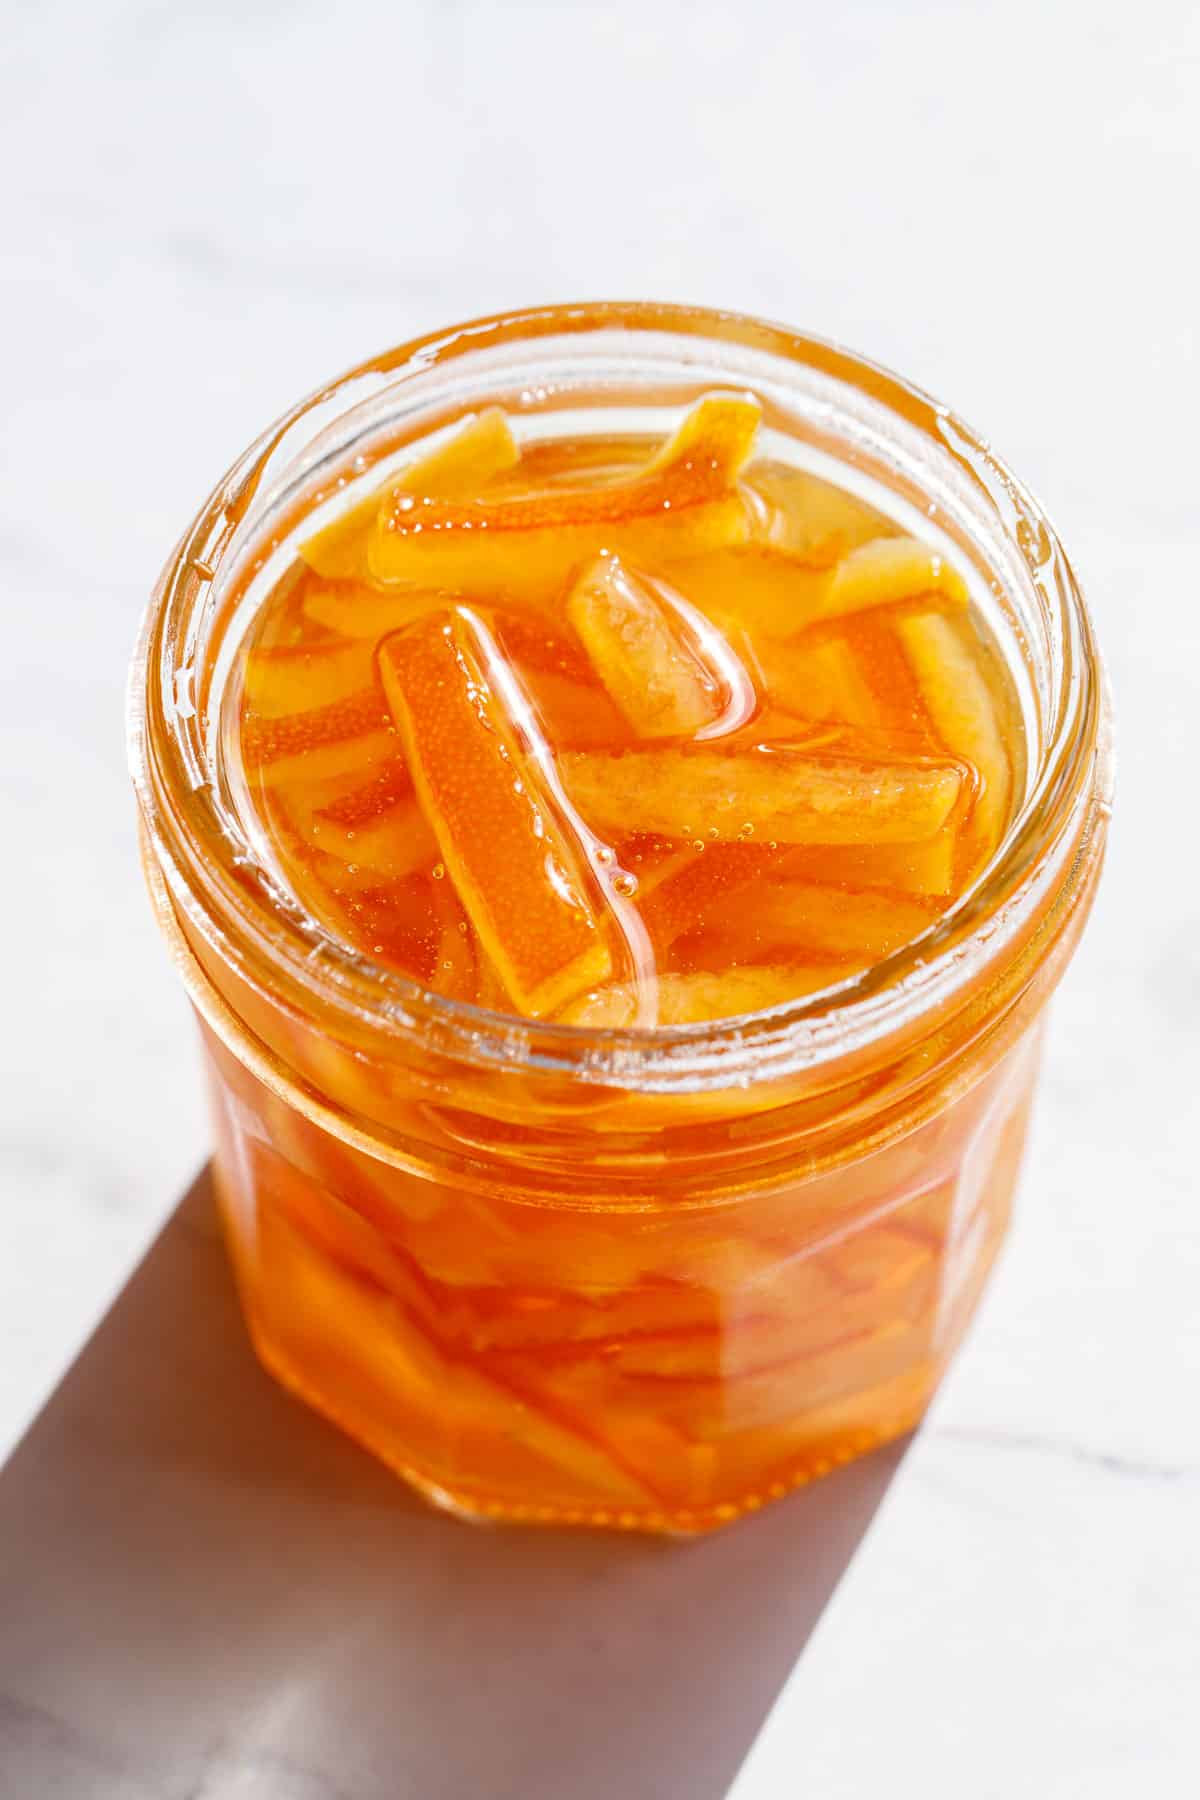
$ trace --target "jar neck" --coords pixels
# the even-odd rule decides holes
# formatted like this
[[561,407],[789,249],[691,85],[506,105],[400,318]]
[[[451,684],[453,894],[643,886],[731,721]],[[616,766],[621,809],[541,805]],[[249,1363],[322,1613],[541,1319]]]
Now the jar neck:
[[[927,1069],[947,1060],[964,1027],[983,1036],[1043,983],[1090,895],[1103,839],[1110,779],[1103,686],[1089,620],[1067,559],[1037,505],[968,428],[901,381],[828,345],[752,320],[673,307],[602,305],[502,316],[402,347],[354,371],[294,410],[247,452],[207,501],[168,566],[147,615],[131,689],[131,751],[144,822],[166,894],[189,939],[296,1015],[320,1013],[330,1031],[365,1056],[475,1088],[498,1073],[588,1100],[599,1091],[653,1098],[708,1096],[713,1117],[752,1085],[757,1097],[845,1092],[923,1048]],[[609,419],[622,405],[669,406],[707,386],[752,387],[761,399],[767,429],[936,525],[993,598],[1030,715],[1030,783],[1012,827],[986,873],[926,938],[823,994],[743,1019],[664,1030],[614,1032],[546,1026],[439,999],[327,937],[259,867],[222,787],[216,747],[221,690],[265,561],[342,484],[378,479],[380,465],[472,408],[499,401],[524,431],[562,432],[564,419]]]

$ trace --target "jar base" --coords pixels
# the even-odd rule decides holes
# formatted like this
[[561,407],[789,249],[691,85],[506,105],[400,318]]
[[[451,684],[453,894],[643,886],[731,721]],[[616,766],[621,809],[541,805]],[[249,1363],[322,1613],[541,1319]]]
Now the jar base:
[[921,1421],[937,1387],[934,1380],[918,1402],[828,1446],[817,1446],[783,1470],[773,1470],[770,1481],[720,1502],[692,1507],[622,1508],[549,1505],[500,1498],[445,1479],[408,1461],[396,1448],[349,1415],[311,1381],[248,1313],[247,1325],[255,1352],[264,1369],[290,1394],[370,1453],[433,1508],[471,1525],[555,1526],[618,1531],[684,1538],[703,1536],[744,1518],[911,1432]]

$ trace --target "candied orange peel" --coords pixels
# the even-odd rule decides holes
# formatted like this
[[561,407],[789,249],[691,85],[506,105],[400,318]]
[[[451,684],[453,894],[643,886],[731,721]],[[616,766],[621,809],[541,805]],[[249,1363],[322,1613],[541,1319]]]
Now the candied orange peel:
[[734,753],[688,749],[632,750],[612,755],[576,751],[561,758],[564,783],[584,818],[599,832],[630,826],[669,837],[728,843],[749,837],[793,844],[874,844],[916,842],[933,836],[946,822],[958,798],[962,777],[960,769],[945,763],[871,762],[772,745]]
[[881,959],[922,934],[934,921],[940,908],[896,895],[778,876],[756,883],[751,897],[734,892],[694,915],[690,926],[729,945],[733,954],[750,942],[757,956],[769,956],[776,961],[832,954],[862,964]]
[[242,668],[242,692],[245,706],[262,721],[310,711],[338,702],[372,684],[372,649],[361,643],[336,641],[273,647],[255,647],[247,653]]
[[558,1015],[560,1023],[603,1029],[626,1029],[646,1022],[648,1008],[654,1024],[665,1027],[716,1020],[759,1011],[834,985],[853,971],[856,965],[829,963],[806,967],[798,964],[779,966],[766,965],[662,975],[649,984],[649,991],[632,983],[613,983],[593,989],[570,1003]]
[[377,581],[468,594],[501,593],[509,600],[552,599],[571,569],[607,550],[654,560],[746,541],[751,529],[750,510],[736,480],[751,450],[759,417],[758,404],[743,396],[709,395],[694,405],[675,434],[637,473],[615,482],[468,499],[444,499],[407,492],[396,495],[376,518],[367,543],[370,572]]
[[752,633],[760,658],[778,657],[785,641],[789,648],[808,627],[825,625],[849,616],[918,601],[952,610],[965,608],[969,598],[964,579],[939,550],[908,536],[893,535],[868,541],[817,567],[753,543],[698,557],[670,569],[670,580],[725,631]]
[[614,556],[596,559],[581,572],[567,597],[566,612],[609,695],[639,737],[688,737],[713,724],[724,708],[725,692],[720,672],[705,665],[701,649],[680,614],[649,581]]
[[386,707],[379,689],[372,684],[325,705],[279,716],[262,717],[251,709],[243,717],[241,732],[242,755],[247,770],[262,785],[274,785],[300,779],[311,781],[322,780],[368,766],[395,744]]
[[495,406],[463,421],[450,437],[357,502],[348,512],[301,544],[300,551],[307,565],[329,580],[361,580],[367,576],[366,543],[369,529],[381,507],[403,494],[450,496],[473,493],[518,463],[520,452],[505,413]]
[[513,1002],[530,1017],[553,1011],[581,989],[605,979],[613,967],[603,910],[582,844],[546,782],[545,760],[539,761],[508,692],[498,687],[499,655],[483,624],[463,608],[428,615],[384,639],[377,650],[379,671],[416,793],[466,912]]
[[301,602],[304,615],[313,624],[336,633],[341,637],[357,641],[360,651],[364,645],[370,658],[379,639],[426,612],[444,608],[447,599],[443,594],[418,590],[383,592],[365,582],[333,581],[309,586]]
[[758,537],[773,548],[787,553],[789,559],[817,568],[827,568],[860,545],[896,532],[893,523],[863,500],[809,472],[773,461],[757,465],[748,478],[748,486],[762,499],[766,513]]
[[977,775],[977,787],[967,828],[976,857],[987,852],[998,838],[1011,805],[1014,777],[1006,736],[993,692],[954,621],[930,611],[898,620],[896,629],[899,642],[916,678],[926,710],[940,739],[951,753],[968,761]]
[[873,540],[854,549],[834,566],[828,577],[827,590],[813,616],[822,621],[843,615],[891,605],[925,596],[935,597],[955,608],[965,608],[969,597],[964,579],[939,550],[908,536],[891,536]]

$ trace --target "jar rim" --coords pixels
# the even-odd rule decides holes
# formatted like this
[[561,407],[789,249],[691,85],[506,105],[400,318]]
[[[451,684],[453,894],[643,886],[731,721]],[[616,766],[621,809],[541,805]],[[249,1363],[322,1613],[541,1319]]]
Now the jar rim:
[[[1043,510],[979,435],[914,385],[834,343],[738,313],[660,303],[598,302],[535,308],[488,316],[409,341],[351,369],[292,408],[255,441],[218,484],[172,554],[146,612],[130,676],[128,720],[131,769],[149,842],[164,877],[167,899],[224,959],[265,992],[320,1006],[350,1039],[385,1055],[413,1037],[455,1062],[520,1069],[633,1091],[714,1090],[823,1068],[952,1010],[994,969],[1000,971],[1040,915],[1067,916],[1088,886],[1112,794],[1106,686],[1090,617],[1070,563]],[[977,881],[931,929],[872,966],[825,989],[754,1013],[678,1026],[602,1028],[527,1020],[435,994],[334,939],[268,884],[246,882],[247,847],[208,774],[192,679],[199,618],[268,512],[295,525],[316,475],[346,448],[321,415],[336,405],[343,430],[349,415],[420,386],[424,415],[439,374],[457,376],[452,413],[469,411],[473,364],[600,343],[600,334],[614,336],[635,384],[638,353],[653,342],[674,344],[681,376],[710,384],[703,352],[811,381],[829,406],[863,410],[886,448],[908,457],[908,478],[920,493],[933,468],[993,535],[990,547],[1042,614],[1058,655],[1048,689],[1053,705],[1026,797],[999,848]]]

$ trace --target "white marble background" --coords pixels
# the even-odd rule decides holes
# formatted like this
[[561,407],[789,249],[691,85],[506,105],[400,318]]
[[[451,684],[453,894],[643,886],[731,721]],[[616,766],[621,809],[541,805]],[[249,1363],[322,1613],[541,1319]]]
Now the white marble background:
[[1184,1715],[1200,1674],[1200,1232],[1196,1169],[1200,1036],[1195,770],[1200,763],[1200,469],[1197,456],[1200,148],[1200,11],[1193,0],[852,0],[709,5],[706,0],[431,0],[372,5],[217,0],[198,6],[47,1],[8,10],[0,85],[3,481],[0,485],[0,919],[6,951],[0,1096],[0,1451],[36,1409],[203,1154],[204,1134],[189,1025],[139,891],[122,736],[122,678],[142,601],[170,545],[210,482],[259,428],[319,378],[410,332],[509,304],[606,294],[688,298],[774,315],[839,338],[906,372],[980,424],[1045,500],[1086,578],[1116,682],[1121,756],[1111,866],[1090,935],[1060,998],[1016,1234],[967,1350],[740,1780],[736,1800],[924,1792],[931,1800],[1184,1798],[1200,1784],[1195,1726]]

